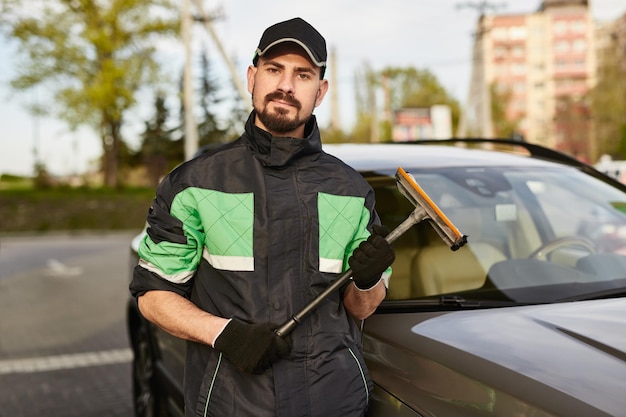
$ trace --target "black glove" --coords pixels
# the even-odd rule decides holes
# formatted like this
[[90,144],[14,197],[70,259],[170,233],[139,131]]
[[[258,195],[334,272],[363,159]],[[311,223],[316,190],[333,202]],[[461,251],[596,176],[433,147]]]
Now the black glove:
[[359,289],[366,290],[372,288],[380,279],[383,272],[392,264],[395,259],[395,254],[392,247],[384,238],[389,232],[385,226],[374,225],[372,234],[367,240],[362,242],[349,259],[348,262],[353,272],[352,278]]
[[275,333],[271,324],[249,324],[232,319],[217,338],[213,346],[223,353],[226,358],[239,369],[248,373],[261,374],[271,366],[276,360],[288,356],[291,350],[291,345],[289,341],[282,338]]

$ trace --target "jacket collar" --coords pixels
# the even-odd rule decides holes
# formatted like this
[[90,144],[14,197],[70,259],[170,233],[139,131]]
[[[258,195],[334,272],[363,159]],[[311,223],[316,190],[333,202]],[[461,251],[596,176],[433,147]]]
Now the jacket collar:
[[258,127],[254,123],[256,112],[252,111],[246,123],[245,130],[245,134],[249,137],[251,145],[257,157],[263,165],[268,166],[278,167],[286,165],[293,160],[312,154],[314,160],[318,156],[322,148],[320,134],[316,120],[316,116],[312,115],[305,125],[305,138],[281,137],[274,137],[268,132]]

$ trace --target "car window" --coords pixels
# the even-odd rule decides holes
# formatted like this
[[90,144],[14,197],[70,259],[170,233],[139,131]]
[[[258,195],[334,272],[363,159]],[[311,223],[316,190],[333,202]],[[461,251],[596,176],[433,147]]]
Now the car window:
[[[580,236],[589,238],[600,252],[626,253],[626,216],[623,211],[625,206],[624,197],[621,192],[583,176],[568,175],[547,173],[543,178],[527,182],[528,186],[532,191],[541,207],[541,211],[546,215],[554,233],[554,237],[575,236]],[[573,181],[578,181],[575,187]]]
[[[626,194],[570,167],[557,167],[550,169],[503,167],[449,168],[410,171],[429,196],[468,239],[468,244],[454,252],[441,239],[426,220],[412,228],[394,243],[396,258],[387,296],[387,300],[410,300],[453,294],[469,298],[511,300],[525,303],[550,302],[597,290],[603,286],[623,286],[620,280],[626,279]],[[396,189],[393,178],[386,179],[370,180],[376,192],[377,210],[384,225],[392,229],[405,219],[414,208]]]

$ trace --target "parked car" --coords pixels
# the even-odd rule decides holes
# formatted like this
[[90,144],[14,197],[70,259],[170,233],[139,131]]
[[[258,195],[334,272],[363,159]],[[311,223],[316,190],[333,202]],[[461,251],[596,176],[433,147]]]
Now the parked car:
[[[386,300],[363,324],[363,341],[366,361],[375,385],[369,416],[546,416],[626,416],[626,189],[625,185],[570,157],[534,144],[502,140],[449,140],[399,144],[325,145],[326,151],[342,159],[362,173],[376,191],[377,209],[383,223],[392,230],[414,209],[396,188],[394,176],[399,166],[407,170],[460,231],[468,236],[468,244],[453,252],[425,220],[410,229],[394,243],[396,258]],[[128,304],[128,327],[134,353],[133,383],[137,415],[182,415],[182,383],[185,344],[142,319],[131,299]],[[139,237],[131,245],[135,255]]]

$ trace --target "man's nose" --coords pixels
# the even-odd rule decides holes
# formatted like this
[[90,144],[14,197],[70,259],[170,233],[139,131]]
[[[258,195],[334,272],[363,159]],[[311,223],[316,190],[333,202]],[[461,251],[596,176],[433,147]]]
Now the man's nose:
[[293,94],[295,90],[294,75],[292,74],[288,71],[284,71],[281,76],[279,82],[278,89],[286,93]]

